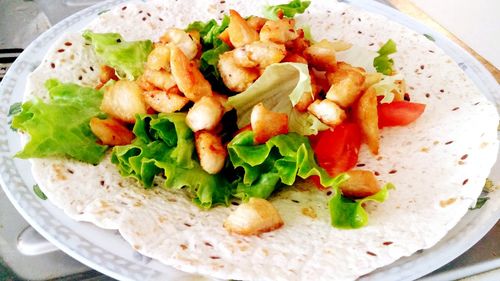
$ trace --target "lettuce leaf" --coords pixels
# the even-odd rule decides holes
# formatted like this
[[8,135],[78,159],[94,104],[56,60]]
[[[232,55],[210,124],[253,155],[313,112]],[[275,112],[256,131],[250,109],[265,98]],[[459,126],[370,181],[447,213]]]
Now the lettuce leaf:
[[290,131],[298,133],[302,135],[310,135],[315,134],[319,131],[328,129],[328,127],[311,114],[307,113],[301,113],[292,107],[297,103],[304,92],[312,92],[307,65],[298,63],[279,63],[268,66],[262,75],[248,89],[241,93],[228,98],[228,104],[232,106],[237,110],[238,118],[238,127],[249,125],[251,112],[254,105],[262,102],[267,109],[277,112],[288,113]]
[[145,188],[152,188],[156,175],[165,175],[164,187],[178,189],[186,187],[193,201],[199,206],[206,209],[219,204],[228,205],[231,194],[231,184],[221,175],[210,175],[202,169],[194,157],[194,135],[185,123],[185,113],[169,113],[171,114],[148,115],[141,115],[137,117],[133,130],[137,137],[132,144],[124,146],[114,146],[111,160],[118,168],[121,175],[134,178],[143,184]]
[[391,39],[390,39],[376,52],[379,54],[373,61],[373,66],[376,68],[377,72],[387,75],[391,75],[393,71],[393,66],[394,62],[392,58],[389,57],[389,55],[395,53],[397,50],[395,42]]
[[395,96],[394,91],[399,91],[399,85],[395,82],[398,80],[402,80],[404,79],[402,75],[400,74],[395,74],[397,75],[387,76],[383,76],[382,80],[374,84],[373,86],[377,94],[377,96],[383,96],[382,100],[380,100],[380,103],[391,103],[394,99]]
[[329,206],[332,226],[345,229],[356,229],[365,226],[368,222],[368,215],[362,205],[368,201],[374,201],[381,202],[385,201],[388,195],[388,190],[395,187],[390,183],[386,183],[378,193],[361,199],[353,200],[343,196],[339,188],[337,186],[335,193],[329,201]]
[[284,16],[288,18],[293,18],[297,14],[302,14],[310,5],[311,1],[293,0],[287,4],[282,4],[273,6],[269,5],[264,7],[263,13],[266,18],[275,20],[278,19],[277,15],[278,11],[282,11]]
[[218,71],[217,66],[220,54],[230,50],[230,47],[217,37],[228,27],[230,21],[229,16],[225,15],[220,25],[213,19],[207,22],[196,21],[190,24],[186,29],[186,31],[197,30],[200,34],[202,47],[202,51],[200,69],[206,79],[212,82],[212,84],[217,83],[215,86],[221,87],[225,84],[223,84]]
[[314,153],[309,143],[308,138],[295,133],[275,136],[269,140],[264,144],[258,145],[254,145],[254,133],[249,131],[238,134],[228,145],[228,150],[231,162],[235,168],[242,168],[244,172],[243,178],[238,184],[234,195],[239,198],[246,200],[251,197],[268,198],[280,183],[287,185],[292,185],[295,183],[297,176],[303,179],[316,175],[320,177],[321,183],[325,186],[335,187],[345,179],[345,174],[334,178],[330,177],[326,171],[317,164],[314,157]]
[[121,35],[117,33],[94,33],[88,30],[83,33],[83,36],[87,41],[91,43],[97,55],[103,59],[105,64],[114,68],[118,76],[129,80],[134,80],[143,73],[144,65],[153,46],[150,40],[127,42],[123,39]]
[[99,109],[102,98],[102,92],[94,89],[70,83],[64,84],[54,79],[46,80],[45,86],[48,90],[50,99],[47,103],[38,98],[24,103],[13,117],[12,124],[13,128],[29,134],[31,138],[21,151],[15,155],[20,158],[37,158],[57,156],[68,156],[87,163],[96,164],[100,162],[107,148],[108,147],[96,144],[97,139],[90,130],[89,122],[92,117],[102,114]]

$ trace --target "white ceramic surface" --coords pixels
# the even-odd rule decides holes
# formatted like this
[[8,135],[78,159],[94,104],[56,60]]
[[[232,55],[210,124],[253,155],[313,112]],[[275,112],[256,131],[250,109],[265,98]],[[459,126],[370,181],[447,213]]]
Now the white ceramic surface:
[[[35,183],[31,175],[28,161],[12,158],[15,152],[22,149],[18,135],[9,128],[7,115],[10,104],[22,100],[27,76],[40,62],[48,47],[64,32],[72,32],[80,30],[100,13],[124,1],[116,0],[102,3],[82,11],[62,21],[36,39],[15,62],[2,82],[0,89],[0,167],[1,183],[5,192],[16,208],[30,224],[46,238],[68,254],[87,265],[115,278],[125,280],[199,280],[203,278],[184,273],[161,264],[137,253],[116,232],[100,229],[91,224],[72,221],[61,211],[48,202],[38,199],[31,190]],[[461,221],[442,241],[432,248],[402,259],[393,264],[380,269],[362,278],[364,280],[409,280],[418,278],[442,266],[468,249],[484,235],[496,222],[500,216],[500,197],[498,191],[489,195],[491,199],[481,209],[469,212]],[[482,66],[469,55],[449,40],[396,11],[376,2],[362,0],[360,1],[343,1],[366,10],[384,15],[419,32],[431,35],[439,46],[443,49],[456,61],[487,97],[498,105],[500,101],[500,95],[497,83]],[[499,167],[495,167],[492,177],[496,178],[500,175]]]

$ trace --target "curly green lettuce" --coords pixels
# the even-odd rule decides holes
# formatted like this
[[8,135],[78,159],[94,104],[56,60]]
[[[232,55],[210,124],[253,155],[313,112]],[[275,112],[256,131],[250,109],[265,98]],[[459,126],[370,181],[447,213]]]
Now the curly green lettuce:
[[282,185],[293,185],[298,177],[304,179],[314,176],[318,176],[322,185],[333,189],[335,193],[329,201],[329,205],[332,227],[350,229],[362,227],[368,223],[368,215],[362,206],[363,202],[372,201],[382,202],[387,198],[388,190],[393,188],[392,184],[385,185],[378,193],[361,199],[353,200],[343,196],[340,190],[340,185],[350,177],[344,173],[332,178],[325,170],[318,165],[314,157],[314,153],[310,145],[308,138],[295,133],[275,136],[263,144],[258,145],[254,144],[254,133],[249,131],[238,134],[228,145],[228,150],[231,161],[235,168],[243,169],[243,175],[240,179],[233,194],[244,201],[252,197],[267,198],[278,188]]
[[254,133],[249,131],[238,134],[228,145],[228,150],[231,162],[235,168],[243,168],[244,174],[236,189],[235,196],[245,200],[251,197],[256,197],[265,198],[269,197],[279,184],[292,185],[295,183],[297,176],[304,179],[314,175],[319,176],[322,184],[325,186],[336,186],[343,178],[343,176],[331,178],[326,171],[317,164],[314,157],[314,153],[309,143],[308,138],[295,133],[284,134],[273,137],[264,144],[258,145],[254,144]]
[[207,22],[196,21],[190,24],[186,29],[186,31],[190,31],[195,30],[199,32],[202,46],[202,54],[200,60],[200,69],[206,79],[207,79],[213,83],[218,83],[220,87],[223,85],[217,66],[219,60],[219,56],[223,53],[230,50],[230,47],[217,37],[228,27],[230,19],[226,14],[220,24],[220,25],[213,19]]
[[311,1],[293,0],[287,4],[273,5],[275,6],[269,5],[264,7],[263,13],[265,17],[274,20],[278,19],[277,13],[281,11],[284,17],[289,18],[294,18],[296,14],[300,14],[304,13],[309,6]]
[[231,194],[231,184],[221,175],[211,175],[204,171],[196,160],[194,152],[194,135],[185,123],[185,113],[169,113],[171,114],[145,115],[137,116],[133,131],[137,137],[132,144],[114,147],[112,153],[111,160],[117,167],[122,176],[134,178],[143,184],[145,188],[152,188],[155,177],[161,175],[165,177],[164,187],[176,189],[186,188],[194,203],[205,209],[221,204],[228,205]]
[[363,203],[370,201],[384,202],[388,196],[388,190],[395,188],[390,182],[389,184],[384,185],[380,191],[375,194],[359,199],[354,200],[343,196],[338,187],[329,202],[329,207],[331,218],[331,225],[338,228],[347,229],[356,229],[365,226],[368,222],[368,215],[366,211],[363,207]]
[[377,52],[379,55],[373,59],[373,65],[377,71],[378,72],[387,75],[391,75],[393,71],[394,60],[388,56],[390,55],[397,52],[397,50],[395,42],[391,39],[389,39]]
[[128,42],[124,40],[120,34],[116,33],[94,33],[88,30],[86,30],[82,35],[92,46],[99,57],[103,60],[105,64],[114,68],[118,76],[130,80],[136,80],[143,72],[145,63],[149,54],[152,50],[153,46],[152,42],[149,40]]
[[104,156],[107,146],[97,144],[97,139],[91,131],[89,122],[92,117],[102,114],[99,108],[103,95],[101,91],[71,83],[62,83],[54,79],[48,79],[45,84],[49,94],[49,101],[45,102],[38,98],[26,102],[16,109],[12,122],[12,128],[29,134],[30,138],[22,150],[15,155],[20,158],[38,158],[59,156],[67,156],[87,163],[98,164]]

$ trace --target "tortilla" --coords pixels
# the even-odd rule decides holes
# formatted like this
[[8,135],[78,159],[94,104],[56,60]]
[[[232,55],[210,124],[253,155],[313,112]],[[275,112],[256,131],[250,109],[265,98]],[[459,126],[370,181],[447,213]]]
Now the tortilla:
[[[138,252],[181,270],[226,279],[293,280],[351,280],[417,251],[433,246],[456,224],[479,195],[496,156],[498,147],[497,134],[498,116],[495,108],[445,53],[423,36],[378,15],[371,14],[334,1],[314,1],[304,14],[296,17],[299,26],[309,24],[314,38],[340,39],[374,50],[391,37],[397,44],[398,52],[393,56],[397,70],[404,75],[413,101],[427,104],[424,114],[414,123],[407,127],[383,128],[379,156],[373,156],[363,144],[358,162],[368,169],[376,171],[381,182],[392,182],[396,186],[385,203],[366,205],[371,219],[366,227],[355,230],[341,230],[331,227],[327,203],[329,196],[324,192],[306,188],[307,182],[276,195],[272,201],[286,223],[281,229],[258,236],[246,237],[228,234],[221,224],[235,206],[215,208],[209,211],[201,211],[181,192],[157,188],[145,190],[133,180],[122,178],[107,156],[101,164],[94,166],[67,159],[31,159],[34,178],[51,202],[76,220],[90,222],[105,229],[116,229]],[[147,3],[123,4],[99,16],[88,28],[96,32],[119,32],[126,40],[157,39],[167,27],[186,27],[191,21],[217,18],[233,7],[244,16],[261,14],[261,2],[236,0],[231,2],[199,1],[190,2],[158,1]],[[43,84],[47,78],[93,86],[97,85],[100,61],[79,34],[65,34],[50,50],[41,64],[30,77],[25,99],[48,96]]]

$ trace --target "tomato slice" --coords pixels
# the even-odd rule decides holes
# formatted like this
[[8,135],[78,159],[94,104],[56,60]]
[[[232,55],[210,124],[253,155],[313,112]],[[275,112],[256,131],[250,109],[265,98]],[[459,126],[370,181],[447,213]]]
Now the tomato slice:
[[[359,149],[361,145],[361,133],[359,127],[354,123],[344,123],[332,129],[320,132],[316,136],[310,137],[312,147],[319,165],[327,171],[331,176],[335,176],[352,168],[356,165],[358,159]],[[319,183],[319,177],[315,176],[311,178],[319,188],[324,188]]]
[[379,128],[385,127],[396,126],[404,126],[409,124],[415,121],[422,114],[425,109],[425,104],[403,101],[392,101],[394,102],[379,104],[378,107],[378,122]]

